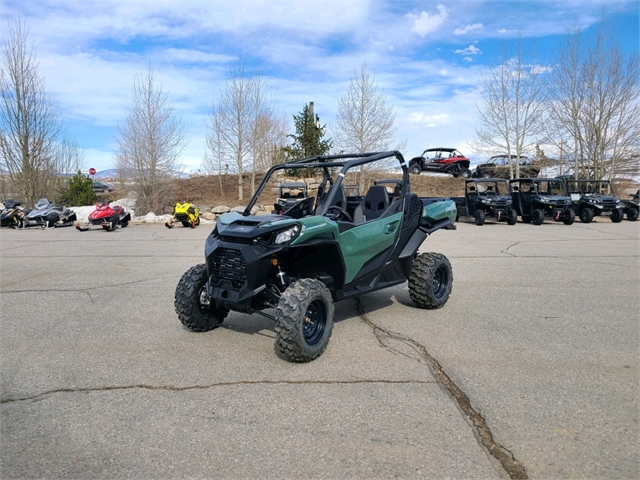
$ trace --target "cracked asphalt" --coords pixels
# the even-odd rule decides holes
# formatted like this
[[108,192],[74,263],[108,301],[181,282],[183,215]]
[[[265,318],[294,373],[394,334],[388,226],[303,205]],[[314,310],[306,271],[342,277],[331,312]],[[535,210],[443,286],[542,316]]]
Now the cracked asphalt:
[[172,307],[176,282],[189,267],[202,262],[207,227],[167,230],[160,225],[134,225],[114,233],[96,230],[80,233],[73,229],[0,231],[0,478],[185,478],[637,478],[639,473],[640,352],[640,222],[611,223],[607,217],[593,223],[526,225],[460,223],[457,231],[437,231],[421,249],[446,254],[453,266],[455,287],[445,307],[431,312],[413,307],[406,284],[336,304],[336,323],[328,349],[317,361],[301,365],[288,363],[275,356],[273,325],[269,319],[232,312],[220,329],[194,334],[181,326]]

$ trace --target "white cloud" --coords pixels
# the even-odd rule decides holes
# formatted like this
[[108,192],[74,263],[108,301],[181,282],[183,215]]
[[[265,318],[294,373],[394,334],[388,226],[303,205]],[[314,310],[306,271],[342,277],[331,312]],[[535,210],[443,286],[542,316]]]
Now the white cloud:
[[426,115],[420,112],[412,112],[410,115],[409,121],[415,123],[420,123],[426,126],[431,128],[436,127],[440,125],[449,124],[450,117],[445,113],[438,114],[434,115]]
[[463,35],[473,31],[480,30],[484,27],[482,23],[475,23],[473,24],[469,24],[462,28],[457,28],[454,30],[454,34],[457,35]]
[[537,74],[544,73],[549,73],[553,71],[552,67],[540,65],[535,64],[537,65],[534,65],[530,66],[532,74],[533,73],[539,73]]
[[163,58],[168,61],[172,62],[197,63],[229,63],[238,59],[237,57],[232,55],[214,54],[192,49],[179,49],[171,48],[163,51]]
[[479,49],[473,45],[469,45],[469,47],[462,49],[454,50],[456,51],[454,53],[458,54],[469,55],[476,55],[480,53],[480,49]]
[[274,2],[266,0],[202,1],[171,1],[151,2],[144,0],[102,0],[98,2],[86,2],[74,0],[57,0],[53,1],[34,1],[22,7],[24,16],[29,17],[32,38],[41,38],[50,41],[64,42],[71,38],[108,38],[118,42],[130,42],[142,37],[188,39],[221,34],[247,38],[256,34],[260,36],[277,35],[283,31],[300,38],[312,34],[316,39],[340,32],[352,32],[354,25],[367,25],[366,18],[370,9],[368,1],[348,2],[332,2],[329,9],[324,0],[281,0]]
[[407,16],[414,21],[411,31],[416,33],[422,37],[424,37],[429,33],[436,31],[441,24],[445,21],[448,15],[447,9],[444,5],[440,4],[437,6],[438,12],[437,14],[430,14],[424,11],[422,11],[419,15],[412,13],[408,14]]
[[[483,101],[479,92],[482,52],[468,39],[467,48],[449,47],[453,35],[472,34],[481,40],[499,38],[498,27],[517,24],[525,7],[505,2],[498,19],[486,11],[486,3],[468,2],[430,5],[407,14],[402,2],[361,0],[355,2],[316,0],[193,0],[189,1],[107,0],[88,2],[73,0],[7,0],[0,11],[0,23],[5,25],[19,5],[30,26],[29,39],[34,43],[47,86],[58,98],[71,135],[75,135],[96,163],[111,161],[118,123],[131,105],[131,85],[134,75],[142,73],[150,61],[159,80],[172,99],[175,111],[189,127],[191,140],[183,159],[190,167],[199,165],[204,147],[204,118],[213,99],[218,95],[231,63],[242,59],[248,68],[260,64],[289,123],[308,101],[314,101],[322,123],[335,123],[338,98],[346,92],[351,75],[365,62],[396,109],[397,139],[407,141],[407,150],[418,153],[428,147],[443,145],[462,147],[466,136],[473,135],[477,118],[476,103]],[[523,26],[525,35],[535,37],[564,32],[567,17],[573,21],[574,11],[561,15],[557,9],[535,7],[540,11]],[[427,49],[415,45],[416,35],[435,41]],[[450,52],[458,48],[461,61],[449,63]],[[599,8],[588,6],[597,22]],[[531,66],[541,73],[549,67]],[[425,125],[429,125],[429,139],[424,136]]]

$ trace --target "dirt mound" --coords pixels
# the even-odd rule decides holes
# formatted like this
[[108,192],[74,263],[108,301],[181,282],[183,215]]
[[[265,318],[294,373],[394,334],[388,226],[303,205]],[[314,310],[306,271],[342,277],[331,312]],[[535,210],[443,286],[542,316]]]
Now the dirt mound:
[[[227,175],[220,176],[214,175],[208,175],[174,180],[165,211],[155,213],[162,214],[172,213],[173,206],[178,199],[185,198],[189,201],[202,207],[212,207],[220,205],[225,205],[231,207],[247,204],[252,196],[250,175],[244,176],[243,181],[244,196],[243,200],[238,200],[238,187],[237,176]],[[447,176],[433,176],[424,174],[418,175],[410,175],[411,190],[421,196],[464,196],[464,179]],[[400,175],[389,174],[388,172],[367,172],[360,188],[361,193],[366,192],[375,179],[392,178],[401,178]],[[260,203],[267,205],[276,201],[277,193],[270,188],[265,188],[260,198]],[[109,197],[114,199],[126,196],[126,190],[117,189],[109,193]],[[263,176],[256,177],[255,186],[257,188]],[[357,183],[352,179],[346,179],[345,184]]]

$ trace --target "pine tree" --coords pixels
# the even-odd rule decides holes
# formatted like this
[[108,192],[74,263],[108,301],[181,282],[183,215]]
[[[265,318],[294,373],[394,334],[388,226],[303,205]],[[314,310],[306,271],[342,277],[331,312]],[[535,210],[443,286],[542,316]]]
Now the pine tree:
[[96,200],[96,196],[93,187],[93,181],[79,170],[73,177],[69,178],[67,186],[61,193],[59,197],[59,202],[64,205],[71,206],[83,206],[93,204]]
[[322,126],[316,124],[310,109],[309,105],[305,105],[301,113],[293,116],[295,125],[296,133],[287,135],[293,139],[292,145],[283,147],[282,150],[285,154],[287,161],[295,160],[327,153],[331,148],[331,139],[324,139],[326,125]]

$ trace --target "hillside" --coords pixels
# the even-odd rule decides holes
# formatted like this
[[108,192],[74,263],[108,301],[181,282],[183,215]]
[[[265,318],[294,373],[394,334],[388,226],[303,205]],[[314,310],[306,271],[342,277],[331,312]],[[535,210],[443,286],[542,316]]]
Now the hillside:
[[[220,205],[225,205],[232,207],[239,205],[246,205],[251,197],[250,176],[243,178],[244,200],[238,200],[237,176],[201,176],[174,180],[165,213],[170,213],[176,201],[182,197],[202,207],[212,207]],[[458,196],[464,194],[464,179],[445,176],[428,176],[424,174],[418,176],[410,175],[411,190],[421,196]],[[379,172],[367,174],[364,185],[360,187],[361,192],[365,192],[370,184],[376,179],[387,178],[400,178],[400,175]],[[267,187],[260,197],[260,203],[265,204],[273,203],[277,196],[277,190]],[[111,199],[121,198],[127,195],[127,189],[115,183],[116,190],[108,195]],[[257,187],[262,177],[255,182]],[[346,179],[345,184],[353,183]]]

